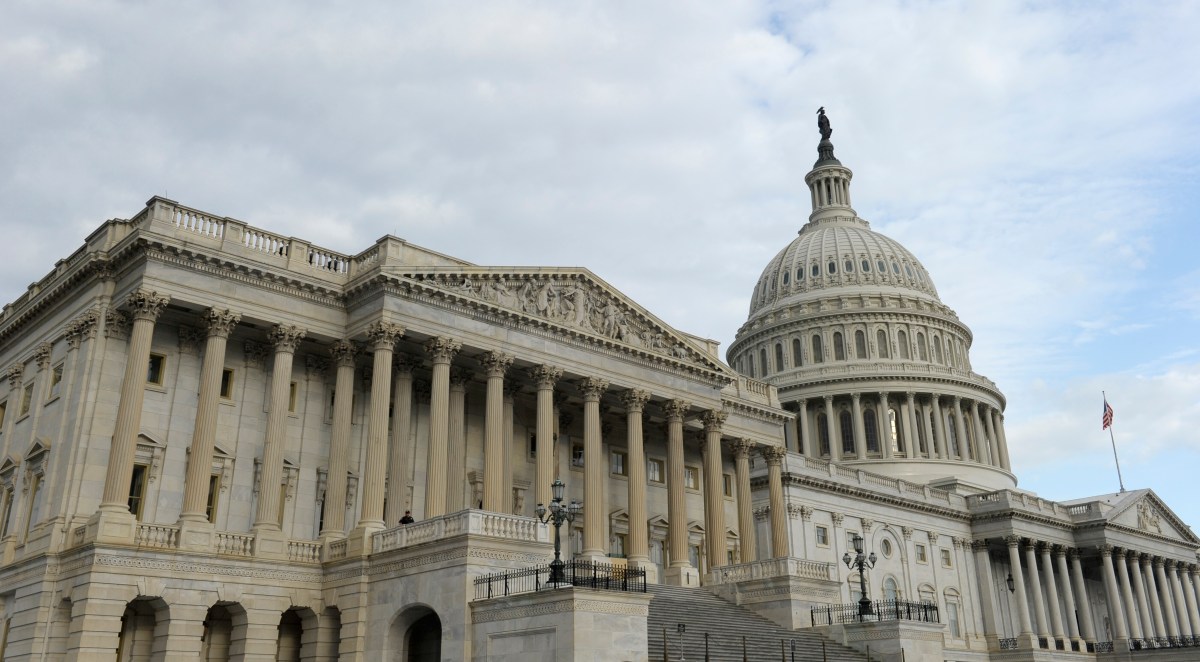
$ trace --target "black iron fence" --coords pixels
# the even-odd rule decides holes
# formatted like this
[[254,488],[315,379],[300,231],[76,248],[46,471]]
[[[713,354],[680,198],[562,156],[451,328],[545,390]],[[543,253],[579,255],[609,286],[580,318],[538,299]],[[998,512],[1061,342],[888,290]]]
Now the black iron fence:
[[533,592],[545,589],[572,586],[592,589],[631,592],[646,592],[646,570],[585,561],[569,561],[564,563],[564,582],[559,584],[549,584],[550,568],[548,564],[534,567],[500,572],[478,577],[474,580],[476,600]]
[[1129,644],[1130,651],[1139,651],[1172,648],[1181,648],[1200,647],[1200,637],[1194,637],[1182,636],[1180,637],[1166,637],[1135,639],[1130,639]]
[[900,620],[931,623],[940,623],[937,603],[929,601],[915,602],[900,600],[881,600],[872,602],[870,613],[864,614],[859,603],[855,603],[811,608],[811,617],[813,626],[867,622],[896,621]]

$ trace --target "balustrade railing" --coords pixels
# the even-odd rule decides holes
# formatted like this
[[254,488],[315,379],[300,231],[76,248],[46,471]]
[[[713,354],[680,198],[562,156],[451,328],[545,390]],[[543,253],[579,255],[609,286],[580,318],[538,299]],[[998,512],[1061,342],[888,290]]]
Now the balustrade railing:
[[791,557],[770,559],[721,567],[712,572],[709,579],[711,584],[724,584],[756,579],[779,577],[798,577],[822,580],[830,580],[834,578],[834,564]]
[[475,510],[467,510],[411,524],[401,525],[373,534],[372,552],[377,553],[466,534],[490,537],[529,543],[549,543],[548,528],[534,518]]
[[549,584],[550,564],[527,568],[500,572],[478,577],[474,580],[476,600],[534,592],[547,589],[569,586],[599,590],[631,592],[646,592],[646,570],[624,566],[582,561],[569,561],[564,563],[564,582],[560,584]]
[[854,603],[811,608],[810,614],[813,626],[866,622],[909,621],[931,623],[940,623],[938,605],[930,601],[915,602],[899,600],[882,600],[871,602],[871,614],[862,614],[860,603]]
[[172,220],[176,229],[201,235],[207,237],[219,239],[224,236],[225,225],[223,221],[198,211],[179,206],[174,208]]
[[135,539],[135,544],[142,547],[173,549],[178,547],[179,535],[179,527],[167,525],[145,524],[138,524]]
[[216,550],[218,554],[246,557],[254,557],[254,536],[249,534],[242,534],[226,532],[216,532]]
[[320,541],[292,540],[288,543],[288,560],[313,563],[320,562],[320,557],[322,545]]

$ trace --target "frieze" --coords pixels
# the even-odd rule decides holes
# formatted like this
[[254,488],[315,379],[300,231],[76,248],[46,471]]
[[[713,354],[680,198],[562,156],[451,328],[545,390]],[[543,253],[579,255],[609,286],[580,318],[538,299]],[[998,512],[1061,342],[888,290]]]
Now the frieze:
[[225,576],[298,582],[320,583],[324,578],[321,572],[288,571],[278,569],[278,562],[271,562],[272,569],[261,569],[229,564],[214,564],[195,562],[180,562],[162,559],[106,555],[99,554],[94,557],[93,565],[132,568],[142,570],[157,570],[177,574],[181,573],[221,575]]

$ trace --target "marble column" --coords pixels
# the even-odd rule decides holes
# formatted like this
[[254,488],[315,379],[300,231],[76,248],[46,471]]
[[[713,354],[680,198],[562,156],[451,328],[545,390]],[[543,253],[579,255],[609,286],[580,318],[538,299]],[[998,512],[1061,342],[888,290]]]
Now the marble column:
[[1142,638],[1141,625],[1139,621],[1135,603],[1133,589],[1130,583],[1125,560],[1125,553],[1119,549],[1114,551],[1114,563],[1116,568],[1121,597],[1123,601],[1123,606],[1128,622],[1130,637],[1137,639]]
[[515,470],[513,458],[515,415],[515,397],[521,387],[513,380],[509,380],[504,384],[502,402],[503,450],[502,461],[503,467],[501,473],[503,480],[502,491],[505,496],[505,514],[524,514],[517,511],[516,492],[513,482]]
[[1147,600],[1149,604],[1154,626],[1154,637],[1159,638],[1168,636],[1168,634],[1151,564],[1151,556],[1147,554],[1140,554],[1139,559]]
[[672,580],[679,583],[686,583],[677,578],[680,573],[675,569],[685,569],[691,567],[688,554],[688,535],[684,483],[685,477],[683,431],[683,419],[690,407],[690,403],[680,400],[669,400],[664,405],[668,426],[668,456],[667,461],[668,501],[668,539],[671,575]]
[[740,439],[733,444],[737,486],[737,493],[738,529],[741,548],[741,563],[748,563],[757,560],[756,536],[752,511],[752,496],[750,484],[750,454],[756,445],[749,439]]
[[786,507],[782,483],[782,462],[787,453],[784,449],[776,446],[763,446],[758,450],[768,464],[769,512],[772,546],[772,558],[784,558],[790,556],[788,540]]
[[584,397],[584,531],[582,556],[589,560],[601,560],[606,558],[604,531],[608,513],[603,497],[604,482],[607,474],[605,459],[603,455],[600,413],[600,399],[608,387],[608,381],[599,378],[589,377],[581,380],[580,387]]
[[394,347],[405,331],[404,327],[391,322],[379,321],[368,326],[367,335],[374,352],[365,464],[361,489],[362,495],[359,520],[356,528],[365,534],[385,528],[384,513],[385,480],[388,461],[388,447],[387,442],[391,399]]
[[1065,547],[1061,545],[1055,545],[1055,559],[1057,573],[1062,585],[1062,594],[1065,606],[1067,633],[1070,639],[1077,642],[1081,641],[1076,615],[1078,613],[1075,597],[1072,590],[1072,583],[1067,564],[1067,552]]
[[708,564],[708,571],[713,572],[716,568],[727,565],[727,545],[725,531],[722,447],[722,427],[727,417],[726,412],[709,410],[705,412],[702,419],[705,433],[704,460],[704,488],[705,522]]
[[1194,637],[1200,637],[1200,601],[1197,600],[1195,580],[1196,568],[1195,564],[1187,565],[1180,563],[1180,578],[1188,615]]
[[877,410],[878,422],[878,434],[881,452],[884,459],[891,459],[893,456],[893,449],[891,435],[891,428],[889,418],[889,392],[881,392],[878,394],[879,400],[879,405]]
[[1020,554],[1018,548],[1021,539],[1017,536],[1007,536],[1005,540],[1008,550],[1011,572],[1014,579],[1015,594],[1014,598],[1017,604],[1018,612],[1018,623],[1019,635],[1027,637],[1033,636],[1033,628],[1031,622],[1025,588],[1024,574],[1022,568]]
[[[542,364],[529,369],[529,377],[537,386],[535,481],[535,504],[549,504],[552,498],[551,487],[555,475],[554,458],[554,448],[556,443],[554,407],[554,389],[556,382],[562,377],[562,370],[554,366]],[[631,530],[633,520],[631,511]]]
[[425,349],[432,361],[432,369],[430,389],[430,426],[426,476],[425,519],[447,515],[446,505],[447,487],[449,387],[450,367],[452,359],[461,349],[461,342],[446,337],[434,337],[425,342]]
[[627,419],[628,501],[629,542],[628,563],[631,567],[651,570],[657,568],[649,559],[648,548],[648,519],[646,509],[646,460],[644,450],[643,415],[644,407],[651,395],[645,390],[630,389],[621,394],[621,400],[626,409]]
[[416,363],[408,357],[401,356],[396,359],[395,366],[391,443],[389,449],[387,480],[387,490],[384,519],[388,526],[396,526],[406,509],[408,478],[411,472],[411,459],[409,439],[412,416],[413,372]]
[[818,440],[813,437],[810,431],[810,424],[806,398],[802,398],[797,401],[798,406],[798,410],[797,414],[803,452],[806,457],[813,458],[819,458],[820,454]]
[[933,394],[931,398],[934,411],[934,421],[936,424],[936,447],[939,459],[950,459],[950,453],[949,442],[946,432],[945,418],[941,408],[939,394]]
[[902,431],[904,440],[904,450],[908,458],[915,458],[920,456],[920,445],[917,433],[915,409],[915,392],[909,391],[905,393]]
[[1000,451],[1000,457],[1002,465],[1005,470],[1011,471],[1011,467],[1008,450],[1006,435],[1003,426],[1004,416],[997,409],[992,412],[996,418],[995,427],[998,440],[998,447]]
[[466,467],[467,446],[466,437],[466,387],[473,377],[473,371],[462,367],[454,367],[450,370],[447,424],[448,447],[446,504],[449,513],[459,512],[464,509],[472,509],[481,506],[478,502],[473,500],[473,491],[469,489]]
[[[99,510],[103,513],[131,519],[128,502],[136,447],[136,440],[139,433],[149,358],[155,322],[170,300],[170,296],[160,296],[157,292],[139,289],[126,298],[126,306],[130,308],[133,320],[115,424],[107,465],[102,501]],[[132,524],[125,524],[121,536],[127,531],[129,539],[133,537]]]
[[1000,446],[993,423],[992,411],[990,407],[986,405],[981,405],[983,409],[982,418],[987,436],[991,443],[992,455],[992,465],[1003,469],[1003,461],[1000,452]]
[[211,525],[206,515],[218,416],[219,401],[227,340],[240,320],[240,315],[229,311],[210,308],[202,316],[207,325],[207,336],[201,370],[196,418],[185,478],[185,488],[180,523],[199,523],[203,525]]
[[1071,549],[1068,553],[1070,559],[1072,583],[1075,593],[1075,599],[1080,616],[1081,635],[1085,641],[1096,642],[1094,621],[1087,594],[1087,589],[1083,574],[1079,550]]
[[1178,628],[1180,636],[1189,638],[1193,636],[1193,633],[1183,592],[1183,587],[1180,582],[1177,570],[1178,562],[1171,560],[1166,562],[1168,581],[1171,589],[1170,593],[1173,599],[1174,614],[1178,622]]
[[350,340],[341,340],[333,343],[329,350],[336,369],[330,447],[324,504],[324,518],[320,536],[325,540],[345,538],[345,519],[347,488],[347,477],[351,427],[355,365],[358,347]]
[[851,393],[852,407],[852,421],[853,435],[855,446],[855,459],[866,460],[868,451],[865,436],[865,422],[863,418],[861,406],[861,395],[858,393]]
[[958,455],[955,459],[962,461],[968,460],[970,456],[970,451],[968,450],[970,443],[970,439],[967,434],[961,404],[962,400],[960,396],[953,396],[952,400],[953,404],[954,422],[958,443]]
[[1050,631],[1040,577],[1037,565],[1036,552],[1036,543],[1031,541],[1024,548],[1026,564],[1029,574],[1035,613],[1034,612],[1038,636],[1049,639]]
[[[293,325],[281,325],[277,324],[267,336],[274,346],[274,360],[272,369],[265,442],[263,450],[259,492],[253,531],[264,533],[282,532],[279,517],[281,493],[279,488],[283,479],[283,453],[286,440],[288,408],[294,354],[306,332]],[[264,551],[264,546],[260,538],[259,550]]]
[[838,422],[834,411],[833,402],[833,397],[826,395],[824,399],[827,420],[827,424],[826,428],[829,441],[830,461],[842,461],[842,443],[840,435],[838,433]]
[[1162,610],[1166,623],[1168,637],[1180,637],[1179,623],[1175,613],[1173,602],[1171,595],[1171,589],[1164,572],[1164,559],[1160,557],[1154,557],[1153,561],[1157,591],[1156,591],[1162,604]]
[[982,404],[976,401],[971,406],[971,411],[975,433],[973,436],[976,441],[976,460],[982,464],[993,465],[990,440],[983,425],[979,410]]
[[484,352],[479,360],[486,371],[487,383],[485,410],[484,471],[483,509],[492,512],[511,513],[512,496],[504,494],[504,460],[503,397],[505,373],[512,364],[514,359],[511,355],[495,351]]
[[1042,572],[1045,585],[1045,591],[1050,619],[1051,631],[1055,639],[1059,641],[1065,641],[1066,637],[1058,595],[1057,585],[1054,575],[1054,568],[1051,556],[1051,544],[1042,542],[1039,546],[1041,554]]
[[994,586],[990,558],[986,540],[976,540],[969,543],[973,552],[975,565],[984,632],[985,636],[990,640],[996,638],[1000,632],[995,614],[993,590]]
[[939,457],[938,447],[938,443],[934,435],[931,420],[931,405],[926,405],[922,403],[917,403],[920,410],[921,426],[925,433],[925,457],[932,459]]
[[1136,638],[1153,638],[1161,635],[1156,633],[1150,607],[1139,565],[1139,554],[1129,549],[1118,561],[1120,564],[1127,565],[1132,581],[1136,605],[1136,612],[1130,615],[1130,622],[1137,622],[1139,627],[1131,629],[1132,636]]
[[1125,641],[1129,638],[1124,611],[1121,604],[1121,600],[1114,569],[1112,555],[1114,548],[1110,545],[1101,545],[1099,549],[1101,557],[1103,577],[1114,641]]

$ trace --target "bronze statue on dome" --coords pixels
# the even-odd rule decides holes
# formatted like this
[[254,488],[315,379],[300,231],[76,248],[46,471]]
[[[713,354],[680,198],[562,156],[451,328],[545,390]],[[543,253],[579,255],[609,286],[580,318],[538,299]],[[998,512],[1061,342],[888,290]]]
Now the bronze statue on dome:
[[825,113],[824,107],[820,107],[817,112],[818,116],[818,128],[823,141],[828,141],[832,133],[830,123]]

